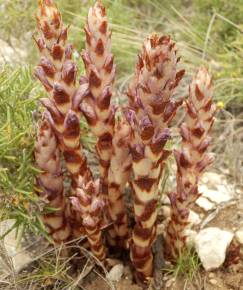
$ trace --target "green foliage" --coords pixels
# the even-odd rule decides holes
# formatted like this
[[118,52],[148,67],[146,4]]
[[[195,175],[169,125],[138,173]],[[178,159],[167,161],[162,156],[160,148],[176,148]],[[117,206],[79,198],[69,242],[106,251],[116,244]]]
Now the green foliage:
[[34,176],[37,171],[32,163],[33,145],[35,138],[35,131],[33,119],[33,115],[37,106],[36,101],[40,96],[40,91],[32,79],[29,67],[21,67],[14,70],[9,67],[4,67],[0,73],[0,196],[1,202],[0,215],[0,219],[14,219],[15,223],[14,227],[21,228],[22,231],[27,227],[33,231],[39,231],[44,232],[44,227],[38,216],[40,210],[37,196],[34,192]]
[[186,278],[187,280],[192,281],[195,277],[199,270],[201,265],[201,263],[198,256],[195,251],[191,248],[188,248],[180,255],[174,267],[166,269],[165,270],[167,273],[172,274],[175,278],[182,277]]

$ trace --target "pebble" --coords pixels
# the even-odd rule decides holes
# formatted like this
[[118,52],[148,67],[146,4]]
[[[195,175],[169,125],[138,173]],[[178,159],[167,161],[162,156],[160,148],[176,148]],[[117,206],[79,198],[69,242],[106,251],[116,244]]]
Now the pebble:
[[188,221],[192,227],[192,225],[197,225],[201,223],[201,219],[199,215],[195,212],[192,210],[191,209],[189,214]]
[[162,206],[161,209],[163,215],[165,215],[163,216],[167,218],[170,217],[171,212],[171,208],[168,206]]
[[116,265],[110,270],[106,276],[106,278],[114,282],[119,282],[120,280],[123,275],[124,271],[124,266],[122,264],[118,264]]
[[209,281],[212,285],[216,285],[218,283],[216,279],[210,279]]
[[[16,234],[16,230],[13,230],[5,236],[3,240],[4,247],[6,251],[6,256],[13,262],[13,266],[16,272],[20,271],[22,269],[32,261],[32,259],[28,253],[21,247],[21,244],[18,244],[17,236]],[[15,221],[10,219],[9,220],[5,220],[0,223],[0,236],[4,234],[6,232],[14,225]],[[4,272],[9,273],[7,272],[11,269],[7,269],[6,265],[0,259],[0,268],[3,268]]]
[[226,183],[225,177],[223,175],[215,173],[216,172],[205,172],[202,177],[201,181],[206,184],[210,186],[211,187],[215,188],[218,184]]
[[206,211],[208,211],[214,208],[214,204],[211,202],[206,198],[202,196],[198,198],[196,202],[197,205]]
[[240,244],[243,244],[243,228],[239,230],[235,233],[235,236],[237,240]]
[[208,278],[214,278],[215,276],[215,274],[211,272],[211,274],[210,272],[208,276],[210,277]]
[[170,201],[169,197],[165,194],[163,194],[161,198],[161,203],[164,205],[170,205]]
[[218,204],[232,200],[233,198],[232,192],[225,186],[223,185],[218,185],[216,190],[209,189],[207,186],[203,185],[199,187],[199,191],[202,192],[202,197],[205,197],[209,199],[209,200]]
[[204,268],[207,271],[219,268],[225,260],[226,255],[226,251],[231,242],[233,238],[233,234],[231,232],[225,231],[215,227],[211,227],[203,229],[199,232],[195,238],[195,247]]

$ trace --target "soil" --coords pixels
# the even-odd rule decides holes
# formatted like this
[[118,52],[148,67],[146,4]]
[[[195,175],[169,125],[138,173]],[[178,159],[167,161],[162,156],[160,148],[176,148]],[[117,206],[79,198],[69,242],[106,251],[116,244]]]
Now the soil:
[[[206,272],[202,267],[195,273],[194,277],[191,281],[186,277],[175,277],[174,276],[159,270],[162,266],[163,257],[156,254],[155,258],[156,262],[157,270],[155,274],[156,282],[152,281],[151,286],[146,289],[165,290],[243,290],[243,247],[241,244],[240,253],[240,259],[237,265],[224,266],[214,271]],[[234,232],[243,226],[243,191],[241,190],[236,194],[234,199],[226,203],[211,211],[207,212],[196,206],[192,209],[202,217],[202,224],[209,216],[213,216],[204,227],[217,227],[224,230]],[[133,274],[130,265],[124,263],[124,272],[122,278],[119,282],[111,282],[106,279],[103,270],[96,266],[92,266],[91,269],[79,283],[75,290],[79,289],[92,290],[142,290],[143,288],[136,284],[133,279]],[[26,277],[35,273],[35,269],[41,266],[41,261],[35,261],[19,273],[21,277]],[[45,252],[49,246],[45,242],[42,248],[42,242],[38,244],[38,248],[34,247],[34,249],[28,248],[32,257],[40,253],[41,249]],[[34,283],[32,288],[26,288],[21,285],[21,289],[68,289],[64,287],[56,288],[50,283],[47,288]],[[85,257],[82,264],[77,267],[73,272],[78,273],[74,276],[80,275],[87,260]],[[159,249],[157,252],[163,252],[160,246],[162,243],[162,237],[160,237],[161,243],[158,243]],[[164,217],[160,215],[159,220],[162,224],[165,222]],[[6,289],[4,285],[0,283],[0,289]],[[194,228],[199,231],[200,224]],[[234,240],[232,245],[236,246],[237,242]],[[122,261],[117,261],[114,259],[115,263],[122,263]],[[47,258],[49,259],[49,254]],[[107,271],[113,266],[111,266]],[[230,252],[229,250],[228,257]]]
[[[161,274],[159,286],[151,286],[147,289],[166,290],[233,290],[243,290],[243,245],[240,246],[240,259],[238,264],[234,265],[234,264],[227,267],[222,266],[221,268],[214,271],[207,272],[202,268],[202,266],[191,282],[188,278],[178,277],[176,279],[172,276],[161,272]],[[221,229],[235,232],[238,229],[243,226],[243,194],[238,193],[234,200],[220,206],[215,210],[216,212],[213,219],[207,223],[205,227],[217,227]],[[123,279],[117,283],[114,283],[114,289],[119,290],[137,290],[144,289],[133,283],[132,273],[126,269]],[[84,288],[88,290],[97,290],[95,289],[105,290],[112,289],[103,278],[96,276],[95,280],[84,283]],[[210,212],[206,213],[197,206],[193,210],[201,215],[203,214],[204,216],[203,220],[214,213]],[[234,245],[239,245],[234,239]]]

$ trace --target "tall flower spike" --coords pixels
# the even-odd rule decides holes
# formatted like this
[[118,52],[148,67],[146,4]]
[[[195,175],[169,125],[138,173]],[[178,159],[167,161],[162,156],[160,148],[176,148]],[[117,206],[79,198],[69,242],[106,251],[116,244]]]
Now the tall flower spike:
[[170,137],[168,126],[176,113],[177,108],[181,105],[181,101],[173,101],[171,98],[175,88],[178,84],[184,73],[184,71],[177,72],[176,68],[178,60],[176,53],[175,45],[168,36],[161,37],[153,35],[145,41],[141,55],[139,57],[134,77],[129,89],[128,94],[130,103],[126,113],[127,120],[131,127],[133,136],[131,142],[132,164],[134,179],[132,182],[132,186],[134,194],[134,208],[136,224],[133,231],[131,245],[131,259],[137,271],[137,276],[141,281],[146,282],[152,276],[153,268],[152,244],[156,236],[157,203],[158,199],[158,186],[164,166],[164,162],[171,153],[163,148]]
[[86,48],[83,52],[82,55],[85,66],[87,79],[81,79],[82,83],[88,82],[89,86],[90,94],[88,94],[81,104],[81,109],[88,122],[92,132],[97,138],[96,150],[98,155],[100,168],[100,189],[105,199],[107,199],[108,183],[108,172],[110,164],[110,160],[112,151],[112,137],[114,132],[115,114],[115,110],[111,103],[112,91],[112,87],[115,75],[115,66],[113,63],[113,56],[111,52],[111,32],[108,27],[108,21],[104,7],[99,0],[89,11],[87,21],[85,28],[86,38]]
[[71,230],[66,214],[67,201],[64,196],[63,191],[63,180],[60,162],[60,156],[56,138],[47,119],[43,119],[40,123],[38,129],[37,138],[35,144],[35,157],[38,168],[43,171],[38,176],[36,181],[39,196],[45,200],[49,207],[56,209],[54,213],[44,214],[42,217],[44,222],[48,229],[50,234],[55,242],[59,243],[67,241],[71,235]]
[[195,78],[193,79],[189,88],[189,97],[186,103],[186,117],[185,121],[181,126],[180,131],[182,139],[181,148],[174,151],[175,158],[177,163],[177,188],[176,193],[169,194],[172,210],[171,215],[171,219],[168,226],[166,242],[167,244],[167,253],[174,261],[182,254],[186,246],[186,237],[185,230],[188,224],[189,208],[193,205],[200,195],[198,188],[198,182],[203,172],[213,161],[212,155],[206,152],[211,140],[209,134],[214,122],[214,117],[216,110],[216,106],[212,102],[212,80],[205,68],[200,68]]
[[[109,212],[111,219],[114,223],[114,227],[116,236],[112,237],[117,240],[116,245],[126,248],[127,247],[128,233],[127,217],[126,212],[123,193],[126,185],[129,179],[131,170],[131,155],[129,151],[129,145],[130,141],[131,133],[130,127],[124,119],[119,119],[116,123],[112,146],[113,146],[108,178],[109,184],[108,196],[109,198]],[[111,244],[114,241],[110,241]]]
[[72,46],[67,43],[67,39],[68,29],[63,26],[61,15],[53,1],[49,0],[39,1],[39,7],[37,15],[37,22],[39,38],[36,42],[40,52],[40,62],[35,71],[35,75],[41,82],[49,94],[50,98],[42,99],[42,103],[49,112],[48,117],[53,127],[58,138],[60,148],[64,155],[68,170],[72,178],[73,187],[75,188],[79,175],[91,174],[87,166],[86,159],[83,153],[80,141],[80,129],[79,122],[80,118],[78,110],[77,100],[81,99],[81,95],[85,95],[88,86],[81,86],[77,91],[76,86],[76,75],[77,69],[75,63],[71,60],[72,56]]
[[76,197],[71,197],[71,202],[73,206],[74,210],[80,214],[80,218],[82,221],[83,226],[86,232],[88,241],[92,252],[98,259],[102,261],[105,259],[106,255],[105,247],[104,247],[102,239],[101,222],[101,213],[104,206],[103,200],[99,197],[99,181],[94,182],[93,180],[89,180],[80,178],[78,184],[77,194]]
[[[111,53],[111,33],[108,29],[108,21],[106,16],[105,9],[100,2],[97,2],[95,6],[89,10],[87,24],[85,28],[86,36],[86,49],[83,53],[83,58],[89,83],[90,93],[81,106],[84,114],[87,118],[94,135],[98,137],[97,148],[97,152],[99,156],[101,176],[104,180],[104,181],[107,186],[107,175],[111,151],[112,136],[114,131],[114,109],[110,103],[112,94],[112,86],[115,74],[115,67],[113,64],[113,56]],[[87,107],[92,108],[93,112],[92,116],[87,114]]]

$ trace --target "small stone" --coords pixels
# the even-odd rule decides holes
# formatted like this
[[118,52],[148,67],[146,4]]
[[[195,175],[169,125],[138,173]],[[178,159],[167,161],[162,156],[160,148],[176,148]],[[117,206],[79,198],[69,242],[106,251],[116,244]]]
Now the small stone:
[[164,205],[170,205],[170,201],[169,197],[165,194],[163,194],[161,198],[161,203]]
[[[8,258],[12,260],[14,268],[16,272],[20,271],[22,269],[32,261],[32,259],[28,253],[18,244],[16,229],[14,229],[8,233],[4,238],[3,241],[4,247],[6,251],[5,255],[9,257]],[[5,220],[0,223],[0,236],[7,232],[7,231],[11,229],[15,222],[14,220],[8,219],[10,220]],[[0,260],[0,267],[1,269],[2,267],[7,274],[8,270],[7,267],[3,267],[1,259]]]
[[109,272],[106,276],[106,278],[114,282],[119,282],[124,272],[124,266],[122,264],[118,264],[114,266]]
[[214,187],[219,184],[222,184],[223,181],[225,181],[225,179],[223,175],[212,172],[205,172],[203,176],[202,177],[201,181],[206,184],[210,187],[211,187],[215,188]]
[[223,185],[218,185],[216,190],[209,189],[205,186],[201,186],[199,187],[199,191],[202,192],[202,197],[205,197],[209,199],[209,200],[218,204],[232,200],[233,198],[232,192],[231,192]]
[[215,227],[211,227],[202,230],[198,233],[195,239],[195,247],[204,268],[207,271],[219,268],[225,260],[227,247],[229,246],[233,238],[233,234],[231,232],[225,231]]
[[243,244],[243,228],[239,230],[235,233],[235,236],[237,240],[240,244]]
[[171,208],[168,206],[162,206],[161,209],[163,215],[165,215],[163,216],[167,218],[170,217],[171,212]]
[[202,208],[206,211],[208,211],[214,208],[214,204],[211,202],[206,198],[201,196],[201,197],[198,198],[196,202],[197,205]]
[[192,227],[192,225],[197,225],[201,223],[201,219],[197,213],[191,210],[190,211],[188,219],[188,221]]
[[157,235],[159,235],[164,234],[165,230],[165,225],[163,224],[158,224],[157,227]]
[[212,285],[216,285],[218,283],[216,279],[210,279],[209,281]]
[[[4,40],[0,39],[0,65],[4,64],[5,63],[21,63],[23,59],[27,57],[26,50],[20,48],[20,43],[19,39],[13,38],[11,36],[11,41],[9,41],[13,44],[11,46],[6,42]],[[15,44],[14,42],[15,40]]]
[[215,277],[215,274],[211,272],[210,274],[209,272],[209,278],[211,278],[211,279]]
[[171,278],[166,282],[165,287],[171,289],[172,285],[174,284],[175,280],[174,278]]

